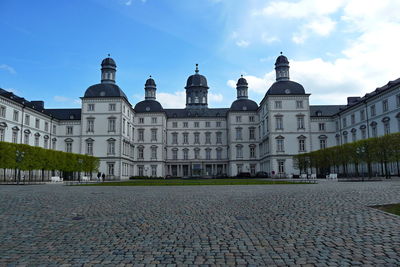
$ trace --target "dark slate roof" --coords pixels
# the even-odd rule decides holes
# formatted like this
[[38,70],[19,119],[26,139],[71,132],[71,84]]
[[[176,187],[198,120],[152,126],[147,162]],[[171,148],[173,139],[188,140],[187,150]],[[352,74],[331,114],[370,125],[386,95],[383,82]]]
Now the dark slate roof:
[[126,95],[125,94],[119,86],[113,83],[100,83],[91,86],[86,90],[84,96],[85,98],[100,97],[123,97],[127,99]]
[[292,81],[276,81],[269,89],[267,92],[267,95],[304,95],[305,93],[304,87],[300,84],[296,82]]
[[282,55],[280,55],[276,60],[276,61],[275,65],[284,64],[289,64],[289,62],[286,56]]
[[145,87],[150,87],[148,86],[152,87],[156,87],[156,84],[153,78],[152,79],[150,75],[150,78],[146,80]]
[[[311,117],[326,116],[332,116],[336,114],[347,106],[343,105],[310,105],[310,115]],[[320,115],[318,114],[320,111]]]
[[186,88],[185,86],[186,89],[192,87],[204,87],[208,88],[207,81],[206,77],[197,73],[196,74],[189,76],[188,80],[187,78]]
[[164,109],[168,118],[178,118],[197,117],[226,117],[227,113],[230,110],[227,108],[205,108],[203,109]]
[[164,110],[162,106],[158,101],[154,100],[144,100],[136,104],[134,108],[135,112],[139,113],[144,112],[163,112],[163,110]]
[[247,80],[245,78],[241,77],[240,79],[239,77],[237,84],[235,85],[240,86],[248,86]]
[[17,103],[24,105],[24,106],[45,114],[46,114],[46,110],[44,109],[43,102],[41,101],[29,101],[22,97],[20,97],[16,95],[12,92],[10,92],[0,88],[0,95],[9,99]]
[[112,58],[108,57],[104,59],[103,60],[101,64],[101,66],[111,66],[116,67],[116,63],[115,62]]
[[80,108],[77,108],[73,109],[46,109],[47,112],[55,118],[61,120],[81,120],[81,110]]
[[238,99],[233,102],[230,108],[231,111],[255,111],[259,108],[258,107],[257,103],[249,99]]

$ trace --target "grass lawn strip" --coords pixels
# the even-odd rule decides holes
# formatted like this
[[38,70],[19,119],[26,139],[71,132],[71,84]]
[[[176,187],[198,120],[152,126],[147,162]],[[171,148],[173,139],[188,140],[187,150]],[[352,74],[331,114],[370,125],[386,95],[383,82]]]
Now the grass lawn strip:
[[135,180],[123,181],[109,182],[89,184],[80,184],[80,186],[180,186],[203,185],[264,185],[287,184],[309,184],[305,182],[274,181],[270,181],[257,179],[204,179],[188,180],[172,179],[170,180]]
[[384,205],[374,206],[374,208],[376,208],[380,210],[400,216],[400,203],[396,203],[398,204],[392,204]]

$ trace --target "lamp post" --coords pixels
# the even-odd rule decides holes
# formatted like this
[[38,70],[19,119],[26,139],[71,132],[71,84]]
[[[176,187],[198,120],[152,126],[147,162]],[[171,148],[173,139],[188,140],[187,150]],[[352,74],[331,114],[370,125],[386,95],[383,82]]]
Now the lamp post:
[[21,179],[21,175],[20,164],[23,160],[25,152],[17,150],[16,151],[16,160],[18,171],[18,179],[17,183],[18,185]]
[[81,170],[83,161],[80,157],[78,160],[79,169],[78,174],[78,181],[80,184]]

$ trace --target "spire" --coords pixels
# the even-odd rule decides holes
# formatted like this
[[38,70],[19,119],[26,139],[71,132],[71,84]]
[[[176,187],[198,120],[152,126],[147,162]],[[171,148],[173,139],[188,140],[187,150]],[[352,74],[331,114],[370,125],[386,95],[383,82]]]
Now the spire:
[[146,81],[145,86],[145,99],[148,100],[155,100],[156,98],[156,84],[154,80],[150,74],[149,77]]
[[115,83],[116,69],[116,64],[114,60],[110,57],[110,54],[108,54],[108,57],[104,59],[103,60],[101,64],[101,82],[104,83]]
[[236,90],[237,88],[237,99],[247,99],[248,97],[248,84],[246,79],[245,79],[242,74],[241,76],[238,80]]

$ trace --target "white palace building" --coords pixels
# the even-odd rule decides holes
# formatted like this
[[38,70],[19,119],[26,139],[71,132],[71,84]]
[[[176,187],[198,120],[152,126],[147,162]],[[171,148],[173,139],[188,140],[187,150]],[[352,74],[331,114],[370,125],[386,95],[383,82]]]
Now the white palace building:
[[232,176],[242,172],[256,173],[262,170],[272,176],[284,176],[300,173],[293,165],[292,155],[399,131],[400,127],[400,79],[394,80],[362,97],[348,97],[346,105],[309,105],[309,97],[302,85],[289,79],[289,60],[281,54],[275,62],[276,82],[271,85],[259,105],[248,98],[248,83],[242,76],[237,83],[237,98],[229,108],[208,108],[208,91],[207,78],[200,74],[197,66],[194,74],[186,80],[186,109],[165,109],[156,99],[156,82],[150,77],[145,84],[145,99],[133,106],[123,91],[116,83],[116,63],[110,56],[101,62],[101,83],[90,86],[83,95],[81,109],[45,109],[43,101],[29,101],[0,88],[0,141],[28,144],[34,146],[76,153],[94,155],[100,159],[99,171],[106,174],[107,179],[127,179],[131,176],[212,176],[224,174]]

